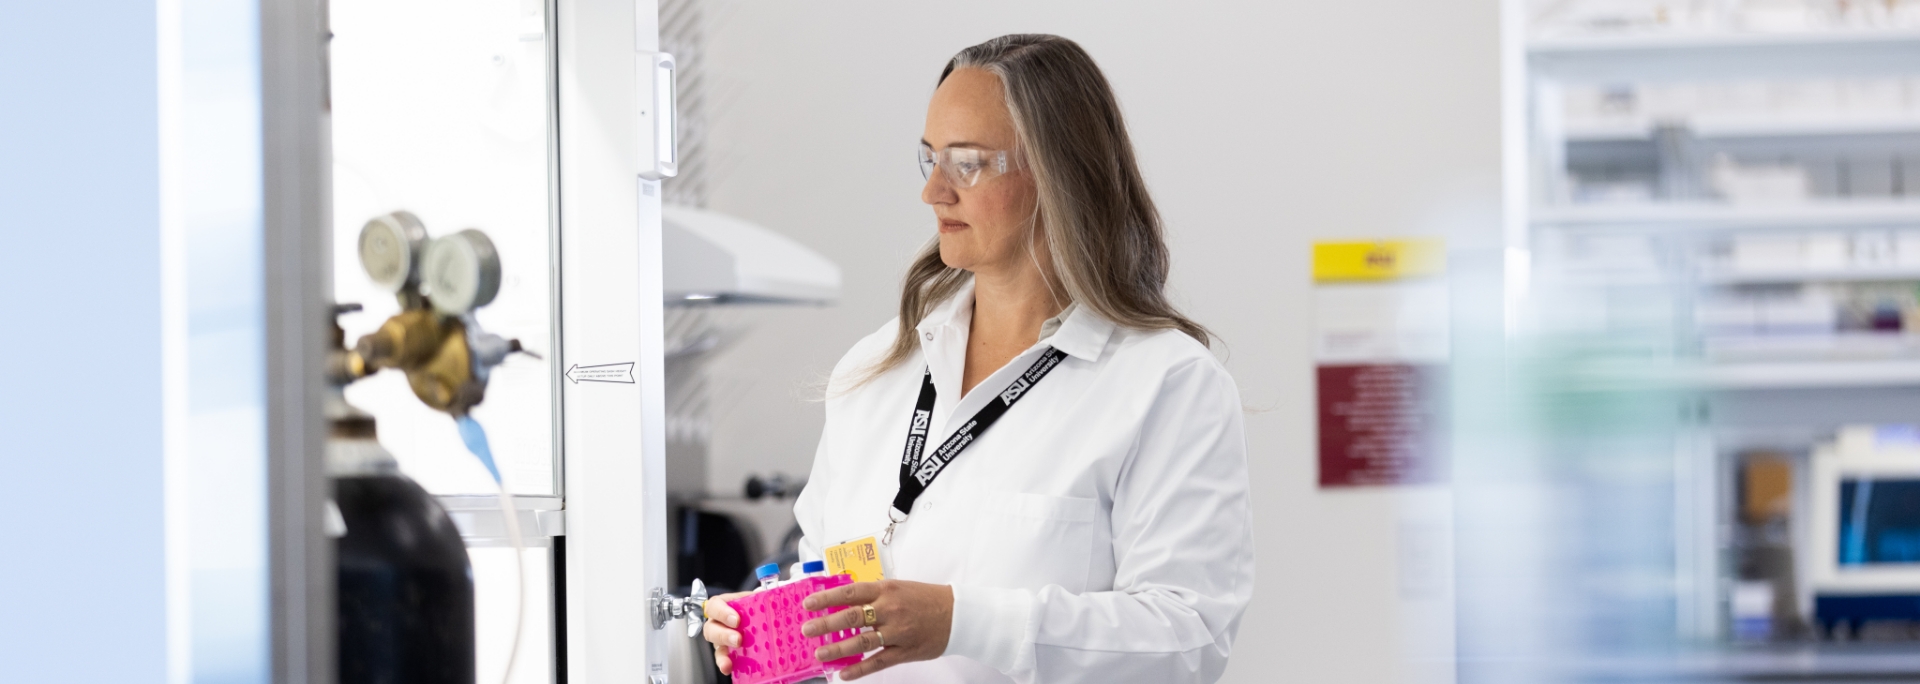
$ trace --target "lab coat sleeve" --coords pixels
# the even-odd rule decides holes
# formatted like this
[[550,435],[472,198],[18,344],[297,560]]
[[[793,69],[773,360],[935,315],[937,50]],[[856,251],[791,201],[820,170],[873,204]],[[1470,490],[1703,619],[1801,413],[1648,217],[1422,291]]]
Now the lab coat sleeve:
[[1118,479],[1111,516],[1116,568],[1114,590],[1073,594],[1056,585],[1034,590],[955,585],[953,627],[947,654],[968,656],[1022,682],[1213,682],[1221,676],[1251,593],[1254,571],[1242,411],[1237,389],[1225,370],[1209,358],[1186,361],[1170,370],[1139,429],[1134,450]]

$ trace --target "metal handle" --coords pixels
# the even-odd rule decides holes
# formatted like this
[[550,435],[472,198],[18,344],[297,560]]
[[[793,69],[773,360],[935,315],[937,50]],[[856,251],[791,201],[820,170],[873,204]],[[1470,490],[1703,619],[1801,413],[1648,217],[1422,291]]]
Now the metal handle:
[[637,91],[643,115],[650,130],[640,131],[642,146],[640,165],[640,176],[648,180],[660,180],[677,175],[675,82],[677,62],[672,54],[661,52],[642,52],[637,57],[636,67]]
[[663,629],[669,620],[685,618],[688,623],[687,633],[689,637],[697,636],[704,624],[705,619],[704,606],[709,597],[708,593],[702,581],[696,578],[692,583],[690,594],[685,597],[676,597],[669,595],[663,588],[655,587],[650,601],[652,609],[652,627],[656,630]]
[[656,125],[656,158],[666,176],[677,174],[677,112],[676,93],[677,62],[671,54],[659,53],[654,60],[654,101],[658,117]]

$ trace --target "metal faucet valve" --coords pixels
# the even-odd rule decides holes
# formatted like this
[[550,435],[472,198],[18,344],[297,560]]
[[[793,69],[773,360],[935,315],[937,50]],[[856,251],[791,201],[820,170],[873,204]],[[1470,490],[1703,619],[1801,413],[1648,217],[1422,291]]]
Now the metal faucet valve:
[[698,635],[703,627],[706,617],[703,606],[709,597],[707,590],[702,581],[696,577],[692,583],[689,595],[685,597],[675,597],[667,594],[665,590],[657,587],[652,591],[652,625],[654,629],[662,629],[669,620],[685,618],[688,624],[687,634],[690,638]]

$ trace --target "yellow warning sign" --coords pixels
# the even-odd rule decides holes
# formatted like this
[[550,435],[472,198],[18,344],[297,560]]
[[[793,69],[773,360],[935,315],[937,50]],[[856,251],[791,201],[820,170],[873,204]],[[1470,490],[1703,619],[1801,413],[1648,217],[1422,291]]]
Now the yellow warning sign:
[[1436,237],[1374,241],[1318,242],[1313,245],[1313,277],[1315,282],[1383,281],[1442,275],[1445,269],[1445,241]]

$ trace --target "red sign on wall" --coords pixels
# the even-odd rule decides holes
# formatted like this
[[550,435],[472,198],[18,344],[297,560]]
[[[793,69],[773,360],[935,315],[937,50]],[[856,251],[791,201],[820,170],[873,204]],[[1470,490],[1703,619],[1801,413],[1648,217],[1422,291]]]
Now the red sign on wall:
[[1319,479],[1320,487],[1417,484],[1444,481],[1447,470],[1445,364],[1375,363],[1345,365],[1322,365],[1318,367]]

